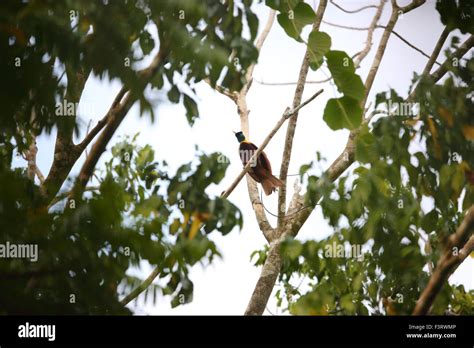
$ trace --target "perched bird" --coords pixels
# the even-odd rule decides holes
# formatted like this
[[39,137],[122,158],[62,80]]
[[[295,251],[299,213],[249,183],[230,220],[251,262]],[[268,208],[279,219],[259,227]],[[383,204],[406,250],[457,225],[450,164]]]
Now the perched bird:
[[[257,160],[251,166],[248,173],[255,181],[261,184],[266,195],[269,195],[276,190],[277,187],[283,186],[283,182],[274,176],[272,174],[271,165],[265,153],[262,151],[259,155]],[[239,151],[240,157],[244,166],[250,160],[257,149],[257,146],[247,140],[242,132],[234,132],[236,137],[240,144],[239,147]]]

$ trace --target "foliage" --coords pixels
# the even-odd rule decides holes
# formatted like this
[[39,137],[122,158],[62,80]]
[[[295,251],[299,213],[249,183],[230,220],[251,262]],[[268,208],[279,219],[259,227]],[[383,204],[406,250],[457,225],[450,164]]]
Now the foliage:
[[[36,244],[40,247],[38,261],[34,263],[27,259],[12,259],[0,262],[0,277],[5,285],[0,292],[1,314],[127,314],[131,312],[118,301],[140,282],[130,271],[146,262],[160,269],[159,280],[150,288],[154,295],[168,296],[173,307],[192,300],[193,284],[188,275],[191,267],[199,263],[205,265],[220,255],[215,245],[206,235],[214,230],[226,235],[235,227],[242,227],[242,215],[230,201],[208,195],[208,189],[224,177],[228,161],[223,155],[200,153],[173,173],[164,162],[157,159],[151,146],[137,146],[137,138],[127,138],[113,146],[110,159],[102,170],[94,174],[96,187],[88,188],[81,199],[69,199],[72,179],[62,184],[62,191],[50,202],[45,203],[41,187],[27,176],[27,168],[12,168],[12,158],[28,149],[36,137],[67,126],[79,133],[79,117],[56,117],[56,106],[64,101],[78,102],[83,91],[79,80],[89,77],[121,82],[139,104],[141,114],[148,113],[154,118],[151,95],[159,93],[161,102],[182,103],[191,127],[199,114],[193,86],[207,77],[212,85],[218,83],[227,88],[238,88],[242,85],[247,67],[257,59],[257,51],[252,43],[258,30],[258,19],[250,8],[251,0],[235,2],[155,0],[77,1],[30,0],[26,1],[1,1],[0,6],[0,102],[3,106],[0,126],[0,244]],[[142,79],[140,71],[159,50],[167,58],[149,82]]]
[[[220,255],[214,243],[202,232],[189,236],[193,223],[189,216],[197,212],[207,215],[207,220],[212,221],[217,230],[225,234],[237,225],[242,227],[242,218],[237,208],[229,202],[207,196],[205,192],[209,185],[218,183],[222,178],[228,163],[214,160],[221,154],[200,155],[198,160],[184,165],[172,175],[165,164],[154,161],[154,152],[149,145],[139,148],[128,138],[112,147],[112,158],[107,163],[98,188],[77,208],[73,199],[61,203],[62,207],[53,208],[50,212],[33,210],[30,203],[37,193],[37,188],[25,178],[22,170],[2,171],[2,182],[9,181],[11,185],[1,185],[1,243],[37,244],[39,248],[39,257],[36,263],[21,259],[1,263],[0,277],[9,284],[0,293],[3,313],[74,314],[86,313],[95,314],[129,313],[118,301],[124,290],[131,290],[125,286],[129,277],[124,275],[130,267],[138,267],[143,260],[160,268],[160,282],[153,290],[161,295],[171,296],[173,306],[189,302],[192,298],[193,283],[188,276],[189,268],[199,262],[205,265]],[[72,294],[75,302],[69,302]]]
[[[362,120],[362,108],[360,105],[365,93],[365,88],[359,75],[355,73],[355,69],[353,61],[345,52],[336,50],[331,50],[331,38],[327,33],[314,29],[310,33],[306,44],[308,49],[311,69],[316,70],[320,69],[325,63],[338,90],[344,96],[337,98],[332,98],[328,101],[324,111],[323,119],[331,129],[336,130],[345,128],[351,130],[357,128],[360,124]],[[278,17],[278,21],[285,31],[287,35],[300,42],[305,42],[301,37],[302,30],[306,26],[314,23],[316,16],[310,5],[298,0],[267,0],[266,4],[270,7],[279,11]]]
[[[158,47],[169,52],[168,62],[153,79],[152,86],[161,90],[164,86],[169,89],[168,100],[177,103],[182,101],[187,110],[188,121],[192,124],[198,113],[192,92],[194,84],[207,77],[213,85],[221,78],[223,87],[236,88],[242,85],[245,69],[256,60],[257,52],[252,43],[258,29],[258,20],[250,10],[250,1],[224,3],[212,1],[137,0],[101,1],[92,0],[78,1],[31,0],[27,1],[2,1],[0,5],[0,49],[3,53],[0,58],[0,103],[4,106],[0,124],[2,142],[9,141],[12,136],[22,151],[29,141],[17,128],[31,130],[31,111],[36,110],[37,116],[32,130],[38,135],[44,128],[48,132],[59,123],[55,114],[56,103],[64,98],[66,84],[61,75],[66,67],[75,73],[92,71],[99,78],[118,79],[130,89],[140,102],[140,110],[153,114],[152,106],[145,96],[143,84],[136,73],[141,62]],[[249,25],[251,37],[247,39],[242,37],[244,17]],[[189,89],[183,90],[178,87],[177,81],[184,81]],[[158,31],[158,43],[151,33]]]
[[[393,89],[386,93],[378,93],[375,109],[385,108],[389,115],[381,117],[370,125],[362,126],[356,139],[356,167],[351,174],[342,177],[335,183],[316,185],[317,177],[313,175],[309,177],[306,196],[308,204],[314,206],[319,202],[323,215],[335,232],[323,240],[300,242],[289,238],[282,246],[283,268],[280,276],[291,313],[328,315],[333,314],[411,314],[416,302],[429,279],[429,269],[435,267],[447,238],[457,230],[467,209],[474,204],[474,144],[472,135],[474,104],[469,96],[473,91],[474,57],[461,64],[449,66],[449,75],[440,85],[427,78],[415,77],[416,88],[413,99],[403,100]],[[445,284],[432,309],[432,314],[443,314],[447,311],[458,314],[473,314],[471,303],[467,304],[474,294],[460,286]],[[307,287],[304,291],[294,286],[296,279],[307,278]]]

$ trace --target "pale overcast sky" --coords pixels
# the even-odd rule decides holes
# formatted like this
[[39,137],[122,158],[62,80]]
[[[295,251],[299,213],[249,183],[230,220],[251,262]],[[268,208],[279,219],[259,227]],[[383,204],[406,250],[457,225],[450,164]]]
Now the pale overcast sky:
[[[116,143],[120,135],[140,133],[138,143],[142,145],[150,144],[156,151],[157,159],[166,161],[173,167],[189,161],[195,156],[194,144],[207,153],[220,151],[230,158],[232,162],[222,183],[209,191],[218,196],[234,179],[242,168],[237,151],[238,145],[232,131],[241,128],[235,105],[227,98],[213,91],[203,82],[197,88],[199,100],[200,118],[192,129],[188,126],[183,106],[165,104],[156,109],[156,120],[152,125],[148,117],[139,118],[138,107],[132,108],[110,144]],[[252,251],[263,248],[265,241],[257,225],[248,197],[246,184],[243,180],[229,198],[244,214],[244,229],[240,232],[236,229],[224,238],[217,232],[210,234],[222,253],[224,258],[203,269],[199,265],[194,267],[190,275],[194,283],[194,299],[192,303],[172,309],[169,304],[169,298],[160,299],[156,305],[149,304],[129,305],[139,314],[243,314],[260,273],[260,268],[254,267],[250,261]],[[348,131],[331,131],[322,119],[323,109],[328,99],[334,96],[334,88],[328,84],[307,84],[303,99],[307,98],[323,86],[326,92],[300,112],[289,172],[298,173],[300,166],[315,159],[315,154],[318,150],[329,162],[321,164],[324,168],[340,154],[347,140]],[[268,82],[291,82],[296,81],[306,46],[288,37],[276,21],[265,43],[254,73],[254,78]],[[406,95],[413,71],[421,73],[427,59],[392,35],[368,100],[373,100],[376,93],[393,87],[402,95]],[[259,145],[280,117],[285,108],[291,105],[295,86],[267,86],[254,82],[248,96],[250,115],[250,140]],[[403,16],[394,29],[426,53],[431,52],[442,30],[442,26],[433,0],[428,0],[426,5]],[[92,79],[87,83],[81,103],[93,105],[93,113],[82,120],[86,124],[93,118],[93,124],[102,118],[120,88],[119,84]],[[321,30],[329,33],[332,39],[332,48],[345,51],[351,55],[361,50],[365,42],[367,31],[350,31],[333,27],[322,23]],[[346,14],[329,3],[324,18],[328,22],[367,28],[372,19],[375,9],[369,9],[353,15]],[[322,217],[321,211],[317,207],[300,232],[297,239],[321,239],[331,234],[331,230]],[[54,132],[51,137],[42,136],[38,142],[38,163],[42,173],[47,173],[51,165],[54,146]],[[277,175],[280,168],[286,124],[274,138],[265,150]],[[464,284],[467,289],[474,289],[474,259],[468,258],[450,279],[454,283]],[[383,30],[378,28],[373,36],[375,44],[358,71],[364,81]],[[266,21],[269,9],[262,2],[253,6],[260,19],[260,31]],[[339,1],[347,9],[355,9],[378,1]],[[264,204],[270,211],[275,212],[277,194],[264,198]],[[272,296],[265,314],[280,313]],[[390,2],[387,2],[380,24],[386,25],[391,9]],[[320,73],[310,72],[308,80],[319,80],[326,76]],[[144,279],[152,269],[145,263],[139,273]],[[289,198],[292,193],[293,179],[289,179]],[[84,158],[74,168],[72,173],[77,173]],[[408,0],[398,0],[399,5],[408,4]],[[108,156],[103,156],[99,163],[100,167]],[[316,8],[317,3],[310,1],[311,5]],[[307,26],[304,36],[310,31]]]

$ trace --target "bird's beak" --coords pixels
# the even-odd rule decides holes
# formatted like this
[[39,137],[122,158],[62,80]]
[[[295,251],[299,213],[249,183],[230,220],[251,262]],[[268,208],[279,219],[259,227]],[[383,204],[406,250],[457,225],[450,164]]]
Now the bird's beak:
[[237,132],[233,131],[232,131],[235,135]]

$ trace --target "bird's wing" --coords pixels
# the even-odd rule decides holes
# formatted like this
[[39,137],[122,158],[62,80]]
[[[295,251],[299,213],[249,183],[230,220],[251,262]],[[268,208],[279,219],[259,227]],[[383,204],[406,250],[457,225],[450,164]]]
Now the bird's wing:
[[246,142],[242,142],[239,146],[239,154],[242,162],[245,167],[246,163],[250,160],[257,148],[253,143]]
[[272,172],[271,165],[269,160],[265,153],[262,151],[259,156],[258,160],[258,164],[263,168],[267,170],[271,175]]

